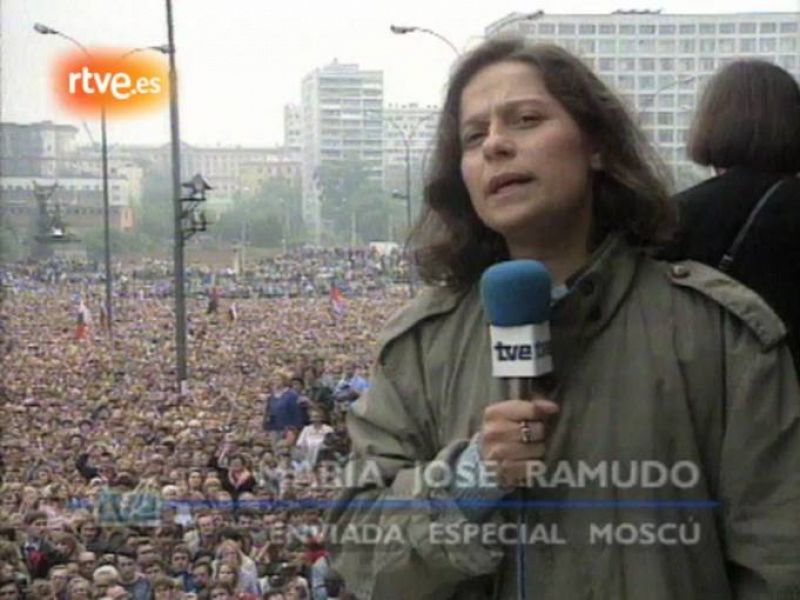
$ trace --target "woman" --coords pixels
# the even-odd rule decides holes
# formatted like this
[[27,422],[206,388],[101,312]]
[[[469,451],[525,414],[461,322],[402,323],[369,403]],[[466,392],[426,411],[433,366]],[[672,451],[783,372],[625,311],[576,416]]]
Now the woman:
[[63,558],[65,562],[76,561],[80,552],[84,551],[84,548],[76,537],[70,533],[63,531],[54,531],[51,535],[52,544],[54,548]]
[[[696,260],[725,270],[764,298],[783,320],[789,332],[789,345],[800,373],[800,205],[800,99],[800,87],[791,74],[776,65],[760,60],[737,60],[726,66],[713,77],[704,92],[688,138],[688,154],[695,163],[714,168],[716,176],[677,195],[681,216],[681,233],[671,252],[673,257]],[[730,265],[722,265],[723,258],[752,215],[752,224],[746,231]]]
[[295,446],[299,452],[304,462],[304,466],[308,469],[312,469],[315,467],[319,450],[323,444],[327,434],[333,432],[333,428],[324,422],[324,415],[321,409],[317,408],[312,408],[310,412],[310,419],[311,423],[303,428],[298,438]]
[[236,581],[228,581],[238,593],[250,594],[257,597],[260,593],[259,583],[256,570],[252,559],[243,554],[235,542],[228,540],[219,543],[216,553],[216,559],[213,564],[217,580],[224,581],[221,576],[228,569],[232,569]]
[[67,589],[66,600],[90,600],[92,591],[90,581],[80,576],[71,578],[67,585]]
[[[581,61],[558,47],[493,38],[463,57],[451,77],[440,121],[434,163],[425,188],[425,206],[414,235],[417,268],[431,286],[388,323],[373,370],[370,391],[353,405],[347,419],[354,450],[345,491],[329,518],[338,531],[378,528],[392,536],[372,545],[342,536],[332,542],[333,566],[358,598],[475,599],[527,597],[541,599],[571,598],[725,599],[800,589],[800,481],[800,392],[780,323],[755,295],[735,282],[702,265],[669,265],[652,260],[645,251],[668,237],[673,222],[665,186],[652,167],[644,139],[619,101]],[[492,377],[488,325],[480,304],[477,282],[486,267],[508,259],[537,259],[546,265],[555,282],[550,320],[555,385],[532,401],[506,398],[500,381]],[[674,544],[621,543],[612,535],[593,539],[594,526],[613,532],[641,525],[695,527]],[[671,472],[677,464],[690,469],[693,479],[672,477],[655,485],[638,474],[643,460]],[[495,505],[518,488],[546,506],[525,504],[521,514]],[[496,530],[519,516],[522,525],[500,540]],[[602,469],[620,474],[603,484]],[[515,536],[526,542],[523,555],[513,544]]]

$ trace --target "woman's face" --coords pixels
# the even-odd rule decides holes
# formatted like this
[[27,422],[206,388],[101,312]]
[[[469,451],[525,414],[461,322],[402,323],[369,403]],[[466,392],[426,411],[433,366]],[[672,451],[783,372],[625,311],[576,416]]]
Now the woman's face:
[[586,138],[573,118],[548,90],[538,70],[521,62],[507,61],[493,64],[479,71],[466,86],[461,95],[459,131],[462,148],[461,173],[477,215],[484,224],[504,237],[513,251],[513,240],[547,239],[555,233],[561,239],[581,223],[587,230],[591,220],[591,170],[600,167]]
[[92,539],[97,536],[99,532],[99,528],[96,524],[92,523],[85,523],[80,529],[80,535],[83,540],[88,540]]
[[62,539],[57,539],[52,542],[55,549],[63,556],[68,556],[71,554],[69,544]]
[[71,599],[78,599],[83,600],[89,598],[89,586],[88,582],[79,580],[69,585],[69,595]]
[[220,559],[228,561],[237,561],[238,557],[238,553],[237,549],[229,546],[225,546],[220,551]]

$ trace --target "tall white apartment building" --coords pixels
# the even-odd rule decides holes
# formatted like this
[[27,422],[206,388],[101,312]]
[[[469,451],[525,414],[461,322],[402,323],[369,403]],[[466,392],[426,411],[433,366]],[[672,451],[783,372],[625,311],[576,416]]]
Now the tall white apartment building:
[[302,80],[302,156],[301,167],[303,187],[302,204],[303,220],[310,229],[315,242],[320,242],[322,229],[321,200],[324,191],[320,188],[318,175],[322,166],[350,160],[361,161],[369,177],[379,183],[383,184],[383,72],[378,70],[361,70],[357,64],[346,64],[335,61],[310,73]]
[[418,188],[418,184],[433,146],[440,109],[436,106],[421,106],[415,103],[399,105],[390,104],[384,109],[383,146],[384,190],[399,190],[405,193],[406,159],[408,154],[412,188]]
[[685,153],[685,141],[693,112],[703,86],[716,70],[731,61],[745,57],[756,57],[776,63],[800,79],[800,13],[674,14],[666,14],[650,11],[619,11],[609,14],[583,14],[553,15],[540,13],[531,19],[515,12],[489,25],[485,32],[488,37],[501,33],[517,33],[533,41],[556,43],[578,55],[605,81],[617,91],[637,115],[640,123],[676,175],[693,168]]
[[287,104],[284,108],[284,142],[283,144],[287,151],[290,158],[299,161],[301,157],[302,147],[302,111],[300,106],[296,104]]

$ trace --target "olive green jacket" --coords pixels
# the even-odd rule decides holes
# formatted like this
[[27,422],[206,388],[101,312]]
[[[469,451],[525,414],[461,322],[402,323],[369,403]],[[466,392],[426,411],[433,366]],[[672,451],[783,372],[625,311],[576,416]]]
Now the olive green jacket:
[[[625,464],[647,460],[673,465],[686,460],[699,467],[700,478],[689,490],[673,482],[656,488],[590,484],[579,487],[564,485],[534,488],[528,497],[541,503],[524,511],[528,531],[551,532],[525,546],[527,598],[552,600],[609,599],[683,600],[700,599],[800,598],[800,391],[781,322],[757,295],[713,269],[691,262],[671,265],[654,261],[617,238],[610,238],[599,248],[571,292],[554,305],[551,323],[554,361],[558,383],[552,397],[562,408],[548,440],[546,463]],[[421,475],[427,464],[437,459],[452,464],[480,426],[486,404],[503,399],[500,383],[492,377],[488,326],[475,288],[461,295],[442,289],[427,289],[389,322],[372,375],[371,388],[352,408],[347,420],[353,444],[348,484],[328,518],[339,538],[331,540],[334,565],[359,599],[517,599],[516,546],[490,540],[459,538],[467,519],[448,489]],[[682,525],[684,534],[676,544],[663,539],[647,544],[645,526]],[[352,532],[370,526],[393,532],[383,543],[366,543]],[[515,522],[515,508],[494,508],[485,522],[496,525]],[[358,477],[378,470],[381,477]],[[413,507],[397,504],[413,498]],[[446,527],[457,534],[441,536]],[[593,536],[600,527],[606,536]]]

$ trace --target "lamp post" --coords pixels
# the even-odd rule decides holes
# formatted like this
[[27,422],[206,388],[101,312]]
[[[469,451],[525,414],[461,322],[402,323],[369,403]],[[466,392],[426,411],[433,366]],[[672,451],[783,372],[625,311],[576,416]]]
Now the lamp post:
[[[407,228],[410,233],[412,218],[411,195],[411,144],[421,125],[432,117],[432,115],[427,115],[416,122],[408,133],[390,118],[385,121],[398,131],[403,142],[405,153],[405,194],[395,190],[391,193],[393,198],[405,199],[406,205]],[[414,287],[413,274],[409,273],[409,289],[412,297],[414,293]]]
[[650,95],[650,101],[645,103],[640,107],[638,107],[637,112],[640,115],[646,109],[653,107],[659,94],[672,88],[681,86],[685,84],[693,82],[698,76],[692,75],[682,78],[680,78],[659,87]]
[[[102,106],[100,115],[101,133],[101,160],[102,182],[103,216],[104,249],[105,287],[105,307],[107,328],[110,336],[113,332],[113,281],[111,265],[110,220],[109,182],[108,167],[107,121],[105,106]],[[44,35],[54,35],[64,38],[80,49],[87,58],[91,59],[92,55],[83,44],[66,34],[41,23],[34,23],[34,30],[38,33]],[[118,58],[121,60],[133,53],[149,49],[167,53],[169,48],[165,46],[151,46],[149,47],[135,48],[123,54]]]
[[390,25],[390,31],[395,34],[402,35],[414,32],[418,32],[428,34],[437,38],[449,46],[452,51],[459,57],[461,53],[455,45],[449,39],[435,31],[427,28],[412,26]]
[[165,0],[169,53],[169,92],[171,143],[172,175],[174,222],[174,275],[176,354],[176,373],[179,393],[188,393],[186,350],[187,339],[186,334],[186,317],[184,275],[184,255],[183,210],[181,194],[180,169],[180,147],[176,50],[174,40],[174,30],[172,4],[171,0]]
[[[105,279],[105,301],[106,321],[109,335],[111,335],[113,326],[112,287],[111,251],[110,246],[110,215],[107,138],[106,115],[105,105],[101,109],[100,121],[101,125],[101,147],[103,215]],[[64,38],[79,48],[87,58],[93,57],[85,46],[70,36],[40,23],[35,23],[34,30],[38,33],[45,35],[54,35]]]

